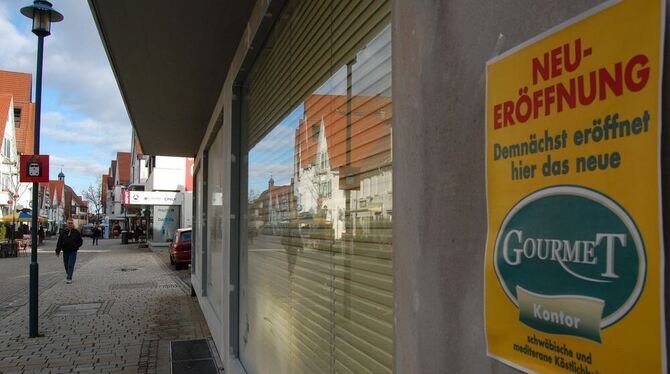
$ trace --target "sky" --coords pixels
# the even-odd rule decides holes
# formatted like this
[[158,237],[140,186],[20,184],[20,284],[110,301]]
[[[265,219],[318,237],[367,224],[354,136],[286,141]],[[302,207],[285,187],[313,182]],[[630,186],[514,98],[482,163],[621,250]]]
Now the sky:
[[[289,184],[294,172],[295,135],[305,111],[304,102],[300,103],[250,150],[248,162],[249,168],[248,180],[249,196],[257,196],[268,188],[268,182],[271,177],[277,186]],[[361,50],[357,53],[356,60],[352,67],[352,94],[364,96],[385,95],[389,94],[391,64],[390,53],[391,31],[389,26],[383,30]],[[344,64],[332,74],[320,87],[315,90],[313,94],[340,95],[347,95],[347,68]]]
[[[131,125],[115,79],[86,0],[52,0],[53,7],[65,16],[63,21],[51,25],[51,35],[45,38],[44,49],[41,134],[40,153],[50,155],[50,177],[55,180],[61,169],[65,175],[65,182],[79,194],[90,185],[100,183],[102,174],[106,172],[118,151],[130,151]],[[31,0],[1,0],[0,6],[0,69],[33,74],[33,100],[34,102],[37,38],[31,31],[31,20],[20,14],[19,8],[32,4]]]

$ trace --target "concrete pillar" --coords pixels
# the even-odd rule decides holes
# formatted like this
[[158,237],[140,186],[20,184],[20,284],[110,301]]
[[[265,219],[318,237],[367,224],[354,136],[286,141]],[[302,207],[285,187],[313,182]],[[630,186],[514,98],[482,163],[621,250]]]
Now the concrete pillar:
[[486,76],[485,65],[487,60],[564,21],[602,2],[593,0],[499,1],[477,0],[428,0],[416,1],[394,0],[393,19],[394,214],[395,318],[395,371],[399,373],[461,373],[516,372],[511,368],[487,358],[484,324],[483,265],[487,230],[486,224],[484,125]]

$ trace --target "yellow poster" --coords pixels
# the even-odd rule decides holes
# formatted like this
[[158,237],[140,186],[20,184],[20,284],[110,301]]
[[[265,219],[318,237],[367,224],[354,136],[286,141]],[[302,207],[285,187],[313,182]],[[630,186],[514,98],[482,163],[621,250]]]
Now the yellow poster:
[[661,89],[665,2],[660,0],[612,0],[555,28],[487,62],[486,140],[488,231],[485,266],[485,317],[488,355],[524,371],[580,373],[665,373],[665,350],[660,175]]

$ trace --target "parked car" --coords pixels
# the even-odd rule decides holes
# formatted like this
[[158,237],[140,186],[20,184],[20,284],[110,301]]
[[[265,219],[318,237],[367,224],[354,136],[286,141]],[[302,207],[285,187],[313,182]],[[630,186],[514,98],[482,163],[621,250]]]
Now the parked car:
[[170,257],[170,263],[178,270],[188,266],[191,262],[191,242],[192,228],[184,228],[176,231],[174,240],[169,247]]
[[94,225],[92,224],[84,224],[81,229],[81,235],[84,236],[88,236],[88,237],[92,236],[93,232]]

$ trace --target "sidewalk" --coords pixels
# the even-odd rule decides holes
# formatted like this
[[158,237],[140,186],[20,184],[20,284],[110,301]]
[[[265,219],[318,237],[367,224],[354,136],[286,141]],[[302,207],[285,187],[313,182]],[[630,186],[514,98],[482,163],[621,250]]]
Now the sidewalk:
[[[0,373],[170,373],[169,341],[208,337],[209,332],[196,300],[190,296],[190,287],[171,269],[166,266],[162,256],[147,249],[139,249],[136,244],[121,246],[118,240],[100,240],[100,247],[95,247],[96,255],[81,267],[77,266],[72,285],[65,284],[65,277],[41,293],[39,303],[39,331],[44,337],[28,339],[28,304],[22,307],[0,321]],[[94,250],[87,241],[82,250]]]

